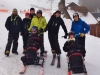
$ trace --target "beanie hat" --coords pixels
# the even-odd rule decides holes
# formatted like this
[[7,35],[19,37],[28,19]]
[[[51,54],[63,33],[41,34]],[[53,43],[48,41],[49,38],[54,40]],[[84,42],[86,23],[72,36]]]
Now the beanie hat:
[[78,13],[74,13],[73,16],[73,18],[77,16],[79,19],[79,14]]
[[30,8],[30,12],[31,10],[35,11],[35,9],[34,8]]
[[37,13],[38,15],[38,13],[42,14],[42,10],[38,10]]
[[61,12],[62,11],[58,10],[54,13],[58,13],[61,14]]
[[74,32],[69,32],[68,34],[69,38],[71,34],[72,35],[75,36]]
[[14,7],[13,12],[16,11],[16,12],[19,11],[15,8]]
[[26,14],[25,12],[25,16],[29,15],[31,14],[27,12]]

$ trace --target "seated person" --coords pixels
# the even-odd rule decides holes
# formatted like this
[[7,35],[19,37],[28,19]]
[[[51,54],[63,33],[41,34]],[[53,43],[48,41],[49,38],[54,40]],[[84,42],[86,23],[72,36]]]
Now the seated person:
[[25,56],[21,57],[21,59],[24,65],[29,65],[34,64],[35,59],[36,61],[37,54],[37,50],[40,48],[41,44],[41,39],[39,35],[38,37],[38,28],[35,26],[33,26],[31,30],[31,32],[28,39],[27,44]]

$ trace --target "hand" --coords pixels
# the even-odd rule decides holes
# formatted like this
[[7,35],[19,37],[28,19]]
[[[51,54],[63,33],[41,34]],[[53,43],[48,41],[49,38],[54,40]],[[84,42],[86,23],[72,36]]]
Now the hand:
[[23,36],[23,33],[20,33],[21,36]]
[[66,39],[68,37],[66,35],[61,37],[64,38]]
[[82,33],[81,32],[80,37],[84,37],[85,35],[86,34]]
[[44,32],[42,28],[38,31],[41,32],[39,33]]

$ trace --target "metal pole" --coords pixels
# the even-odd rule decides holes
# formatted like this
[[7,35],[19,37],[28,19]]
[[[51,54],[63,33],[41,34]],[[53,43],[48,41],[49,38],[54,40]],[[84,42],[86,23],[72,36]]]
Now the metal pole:
[[52,0],[51,1],[51,11],[52,9]]

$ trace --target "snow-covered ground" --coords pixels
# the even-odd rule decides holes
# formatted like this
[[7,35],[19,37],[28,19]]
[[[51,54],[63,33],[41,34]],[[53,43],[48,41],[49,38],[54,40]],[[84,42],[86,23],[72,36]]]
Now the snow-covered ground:
[[[21,61],[20,60],[21,56],[23,56],[22,52],[23,50],[22,38],[20,35],[19,40],[19,44],[18,49],[19,55],[13,55],[11,52],[9,57],[6,57],[4,54],[5,48],[7,41],[8,36],[8,32],[5,28],[5,23],[6,19],[11,13],[11,12],[9,13],[0,13],[0,75],[19,75],[19,72],[23,66]],[[87,71],[88,71],[88,75],[99,75],[100,73],[100,58],[99,60],[100,54],[99,55],[100,51],[100,45],[99,47],[100,43],[100,38],[95,37],[93,36],[87,35],[86,38],[86,51],[87,49],[86,62],[85,60]],[[64,33],[62,29],[60,29],[59,34],[59,41],[61,48],[62,52],[61,59],[61,67],[60,69],[56,68],[56,64],[55,66],[50,66],[50,63],[52,59],[52,55],[49,42],[48,40],[48,36],[46,31],[44,38],[45,40],[45,48],[48,52],[48,56],[45,63],[44,75],[67,75],[67,62],[65,54],[67,54],[63,52],[62,48],[66,40],[66,39],[60,37],[64,35]],[[19,0],[14,0],[10,0],[10,2],[7,0],[0,0],[1,5],[3,3],[4,5],[10,9],[12,9],[16,5],[19,10],[23,8],[30,8],[29,3],[29,2],[28,3],[26,1],[26,0],[20,0],[21,1],[19,4]],[[40,66],[35,66],[31,65],[33,66],[29,66],[24,75],[38,75],[39,70]],[[65,23],[66,23],[66,27],[67,27],[69,31],[71,26],[71,21],[66,19],[64,19]],[[50,17],[47,13],[44,13],[45,17],[47,20],[48,21]],[[25,17],[23,16],[25,15],[19,14],[22,18]],[[41,2],[43,0],[36,0]],[[45,4],[41,4],[41,8],[42,6],[43,5]],[[21,4],[20,6],[21,2],[23,2],[22,5]],[[27,0],[27,1],[30,1],[32,0],[28,0]],[[34,5],[34,2],[35,0],[33,2],[33,3]],[[12,3],[13,7],[11,5]],[[31,3],[32,3],[32,2],[30,2]],[[16,4],[13,4],[14,3]]]

